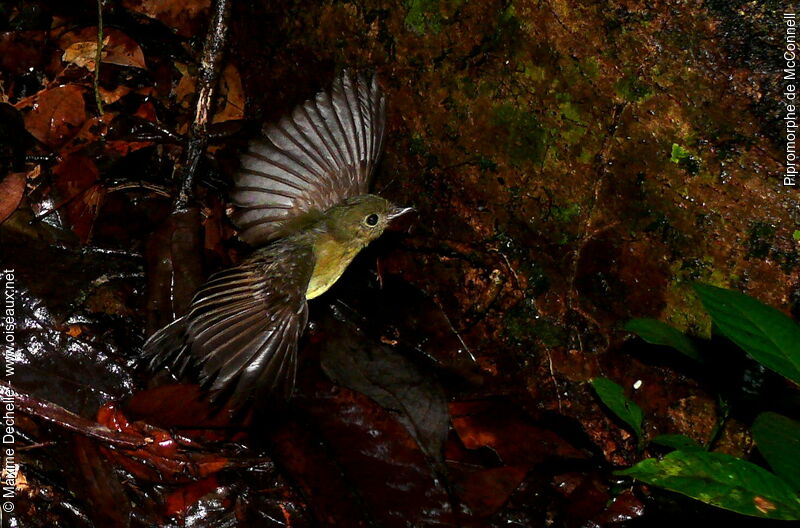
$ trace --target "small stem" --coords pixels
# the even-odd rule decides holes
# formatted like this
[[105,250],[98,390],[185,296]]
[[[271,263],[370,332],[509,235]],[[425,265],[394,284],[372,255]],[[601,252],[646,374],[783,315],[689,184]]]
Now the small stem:
[[95,60],[94,83],[94,91],[95,99],[99,115],[102,116],[104,112],[103,107],[99,84],[100,66],[102,57],[103,39],[103,0],[97,0],[98,21],[97,30],[97,46]]

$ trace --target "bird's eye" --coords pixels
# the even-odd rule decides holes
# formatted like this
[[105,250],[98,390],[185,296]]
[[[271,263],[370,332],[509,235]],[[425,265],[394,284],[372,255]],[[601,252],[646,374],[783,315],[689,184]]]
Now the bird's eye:
[[378,224],[379,218],[377,214],[371,214],[366,217],[364,221],[365,221],[366,225],[370,226],[374,226]]

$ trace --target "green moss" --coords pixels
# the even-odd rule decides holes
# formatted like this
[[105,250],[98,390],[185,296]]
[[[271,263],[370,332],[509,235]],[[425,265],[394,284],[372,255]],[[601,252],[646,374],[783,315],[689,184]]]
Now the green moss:
[[643,82],[636,76],[631,74],[630,74],[617,81],[615,85],[615,90],[618,96],[629,102],[637,102],[645,99],[651,96],[653,93],[649,86]]
[[691,175],[697,175],[701,167],[700,160],[691,154],[690,151],[675,143],[672,144],[670,161],[677,164],[681,168]]
[[531,80],[539,82],[544,81],[547,77],[545,69],[539,66],[529,63],[524,63],[523,66],[522,75]]
[[507,153],[513,164],[520,164],[527,161],[539,163],[544,159],[546,143],[546,133],[536,116],[532,112],[520,109],[510,103],[506,103],[494,108],[491,119],[494,125],[507,130],[507,137],[501,140],[501,146]]
[[596,79],[599,73],[599,63],[595,57],[589,57],[580,63],[581,68],[584,73],[591,79]]
[[728,287],[739,280],[739,276],[716,268],[712,257],[707,256],[700,258],[689,258],[674,262],[671,267],[672,273],[672,280],[669,284],[667,298],[671,301],[665,313],[666,322],[684,332],[710,339],[711,333],[711,319],[691,286],[698,281],[720,287]]
[[426,168],[430,169],[438,166],[439,162],[438,158],[430,149],[427,141],[423,136],[418,133],[413,133],[409,141],[409,153],[424,159]]
[[409,152],[413,155],[423,156],[427,156],[429,152],[425,141],[423,137],[417,133],[413,133],[409,141]]
[[462,93],[469,99],[474,99],[478,97],[479,93],[478,87],[475,83],[473,79],[469,77],[463,77],[459,79],[459,88]]
[[568,337],[565,329],[541,316],[536,309],[532,298],[526,298],[509,311],[504,318],[504,328],[506,337],[521,345],[530,345],[539,342],[550,348],[564,344]]
[[451,11],[460,5],[463,0],[406,0],[405,5],[407,9],[406,15],[404,21],[406,27],[418,35],[423,35],[429,32],[437,34],[442,30],[442,25],[446,18],[443,14],[443,11]]
[[689,156],[689,151],[677,144],[673,143],[672,145],[670,161],[677,164],[682,160]]
[[581,213],[581,204],[575,203],[564,207],[554,206],[551,209],[551,214],[556,220],[562,223],[568,223]]
[[559,104],[559,108],[563,116],[567,119],[576,123],[585,124],[581,116],[581,112],[579,107],[570,101],[566,101]]
[[490,158],[480,155],[479,155],[476,161],[477,165],[482,172],[486,172],[497,173],[498,166],[496,162]]
[[441,30],[441,24],[442,18],[439,9],[439,0],[406,0],[407,13],[404,22],[406,27],[418,35],[422,35],[429,31],[438,34]]
[[793,239],[797,241],[800,241],[800,230],[795,230],[792,235]]
[[747,243],[748,257],[762,259],[768,257],[771,249],[775,240],[776,229],[774,225],[764,222],[752,222],[748,231],[748,239]]
[[580,153],[578,157],[579,162],[587,164],[592,163],[595,159],[596,154],[594,151],[583,148]]

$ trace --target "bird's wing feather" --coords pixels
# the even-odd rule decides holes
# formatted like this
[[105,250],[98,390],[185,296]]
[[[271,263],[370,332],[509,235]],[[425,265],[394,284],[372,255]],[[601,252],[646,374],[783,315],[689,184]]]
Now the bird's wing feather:
[[345,71],[334,82],[331,90],[323,92],[294,109],[293,113],[266,129],[263,137],[253,142],[241,160],[241,167],[235,178],[231,199],[237,209],[232,218],[241,230],[240,237],[251,245],[257,246],[284,235],[288,222],[310,211],[323,211],[349,197],[365,193],[381,151],[385,128],[385,98],[376,80],[352,75]]
[[297,343],[307,323],[307,307],[305,293],[313,268],[313,253],[311,248],[286,246],[276,248],[272,246],[268,255],[258,255],[239,266],[222,271],[212,276],[194,297],[187,315],[153,335],[146,343],[144,354],[153,368],[164,363],[182,370],[192,356],[202,367],[202,380],[210,389],[213,395],[230,394],[234,405],[238,406],[251,397],[266,393],[277,393],[288,397],[295,383]]

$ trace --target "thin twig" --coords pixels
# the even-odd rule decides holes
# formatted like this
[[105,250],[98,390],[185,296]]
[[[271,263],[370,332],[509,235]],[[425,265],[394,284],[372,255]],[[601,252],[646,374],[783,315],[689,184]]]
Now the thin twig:
[[220,67],[228,33],[228,20],[230,12],[230,0],[214,0],[212,15],[204,46],[197,81],[198,91],[195,106],[194,119],[190,128],[188,141],[184,153],[180,181],[180,187],[173,206],[174,211],[181,211],[186,209],[192,197],[195,174],[201,157],[205,151],[208,140],[207,128],[212,106],[214,93],[220,73]]
[[102,100],[100,93],[99,83],[100,67],[102,57],[103,39],[103,0],[97,0],[98,23],[97,28],[97,42],[95,59],[94,82],[94,91],[95,99],[99,115],[102,116],[104,114]]

